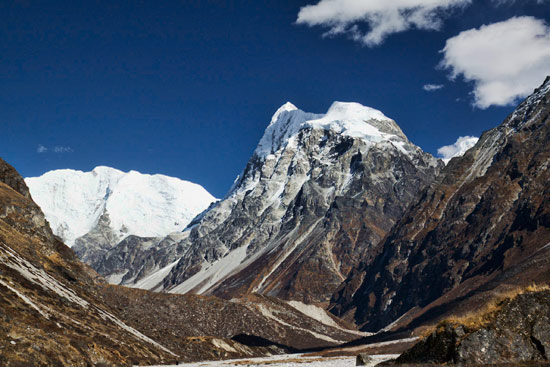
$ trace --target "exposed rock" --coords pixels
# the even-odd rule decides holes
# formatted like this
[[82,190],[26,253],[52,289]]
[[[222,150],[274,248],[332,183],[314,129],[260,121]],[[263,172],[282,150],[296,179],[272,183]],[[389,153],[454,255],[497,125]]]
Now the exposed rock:
[[102,261],[106,253],[118,243],[120,242],[120,239],[111,226],[108,212],[105,210],[102,215],[98,218],[97,224],[86,234],[74,240],[73,250],[80,260],[89,265],[98,271],[97,263]]
[[509,282],[524,284],[536,280],[549,281],[548,252],[550,245],[550,151],[550,78],[544,84],[529,97],[499,126],[483,134],[478,143],[461,157],[452,159],[435,182],[430,185],[389,233],[372,261],[367,257],[362,266],[349,277],[332,298],[331,309],[336,315],[354,321],[368,331],[377,331],[404,316],[410,320],[421,315],[425,320],[440,315],[447,305],[472,297],[475,293]]
[[357,355],[356,360],[356,366],[365,366],[371,363],[373,360],[368,354],[364,353],[361,353]]
[[1,158],[0,159],[0,181],[7,185],[25,197],[30,198],[29,190],[24,180],[15,169]]
[[462,325],[456,325],[445,323],[439,326],[432,334],[409,350],[405,352],[396,360],[396,364],[405,363],[435,363],[476,364],[483,365],[490,364],[547,361],[550,343],[550,291],[522,294],[511,300],[503,301],[498,310],[491,313],[491,322],[486,326],[469,328]]

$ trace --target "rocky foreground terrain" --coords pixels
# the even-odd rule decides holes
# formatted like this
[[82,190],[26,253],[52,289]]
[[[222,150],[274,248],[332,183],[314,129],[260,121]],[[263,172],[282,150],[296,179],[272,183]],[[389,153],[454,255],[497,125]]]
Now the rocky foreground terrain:
[[550,350],[550,290],[535,292],[528,292],[492,303],[490,306],[461,318],[442,323],[426,338],[404,353],[391,364],[416,364],[421,363],[442,364],[480,365],[529,362],[542,364],[548,361]]
[[[101,299],[117,310],[120,317],[130,325],[142,328],[152,338],[163,343],[181,355],[183,360],[196,360],[198,356],[190,355],[187,344],[180,341],[212,337],[239,342],[246,345],[272,347],[277,352],[292,352],[337,346],[366,335],[319,308],[298,303],[290,303],[274,298],[258,295],[251,295],[245,298],[228,301],[216,297],[192,295],[164,294],[112,285],[104,285],[101,290]],[[207,352],[202,359],[215,359],[237,357],[243,355],[230,350]],[[248,355],[263,355],[256,352]]]

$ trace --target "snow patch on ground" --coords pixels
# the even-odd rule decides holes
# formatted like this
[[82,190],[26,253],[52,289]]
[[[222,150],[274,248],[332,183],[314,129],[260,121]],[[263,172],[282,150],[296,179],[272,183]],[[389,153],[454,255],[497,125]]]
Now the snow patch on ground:
[[122,279],[128,272],[128,270],[126,270],[126,271],[109,275],[106,279],[109,282],[107,283],[118,285],[121,283]]
[[314,331],[298,327],[290,324],[282,320],[275,315],[274,315],[272,311],[268,309],[265,305],[261,304],[257,304],[258,308],[262,315],[292,329],[299,330],[306,332],[312,335],[316,338],[322,340],[332,343],[339,344],[345,343],[345,341],[339,340],[334,339],[326,335],[315,332]]
[[[259,358],[251,358],[234,360],[218,361],[209,361],[190,363],[184,363],[177,365],[185,367],[207,367],[211,366],[228,367],[257,366],[282,367],[294,367],[302,365],[314,367],[350,367],[355,366],[356,361],[356,357],[311,357],[300,354],[289,354]],[[372,355],[373,361],[366,366],[373,367],[380,363],[388,360],[397,358],[399,355]],[[150,366],[153,367],[176,367],[174,366]]]
[[328,315],[327,311],[317,306],[309,304],[310,305],[297,301],[288,301],[287,303],[292,307],[311,318],[312,318],[328,326],[333,327],[346,332],[351,333],[362,336],[372,335],[372,333],[362,332],[348,329],[344,328],[339,325]]
[[[135,283],[127,282],[130,284],[123,284],[132,288],[146,289],[147,290],[162,291],[162,283],[163,279],[167,276],[172,269],[179,261],[179,259],[159,270],[151,274]],[[161,287],[159,290],[159,286]]]
[[201,270],[196,274],[177,286],[168,291],[170,293],[184,294],[193,290],[193,293],[202,294],[219,281],[231,275],[245,259],[246,257],[247,246],[242,246],[230,252],[226,256],[211,264],[206,262],[202,266]]
[[228,352],[237,352],[237,350],[236,350],[226,342],[224,340],[220,339],[212,339],[212,344],[216,347],[224,350]]

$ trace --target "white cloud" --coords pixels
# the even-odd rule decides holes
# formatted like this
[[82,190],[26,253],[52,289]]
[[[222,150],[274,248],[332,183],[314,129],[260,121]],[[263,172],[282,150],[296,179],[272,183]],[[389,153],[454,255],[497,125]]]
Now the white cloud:
[[52,149],[50,149],[45,146],[41,144],[39,144],[36,151],[38,152],[36,153],[45,153],[49,151],[53,151],[55,153],[68,153],[73,152],[73,149],[71,147],[65,146],[56,146]]
[[462,32],[456,36],[447,40],[446,45],[442,52],[444,56],[440,66],[451,71],[451,79],[462,75],[466,81],[474,81],[474,105],[483,109],[496,105],[500,106],[512,104],[519,98],[527,96],[544,80],[545,76],[550,75],[550,29],[542,20],[531,17],[515,17],[505,21],[483,26],[478,29],[473,29]]
[[453,157],[462,156],[466,151],[472,147],[478,142],[479,138],[471,136],[462,136],[464,137],[459,137],[455,143],[451,145],[440,147],[437,152],[441,159],[447,164]]
[[441,84],[427,84],[423,86],[423,88],[424,90],[430,92],[439,90],[443,88],[445,86]]
[[[526,0],[494,0],[492,1],[498,5],[512,5],[516,3],[517,2],[521,2]],[[545,4],[543,3],[550,1],[548,0],[535,0],[537,4]]]
[[[414,28],[426,30],[436,30],[440,28],[444,18],[448,16],[451,10],[469,5],[472,0],[320,0],[317,4],[304,6],[300,9],[297,20],[297,24],[305,24],[309,26],[322,26],[330,28],[324,35],[331,35],[346,34],[355,40],[369,46],[379,45],[391,34],[405,31]],[[360,27],[360,23],[367,23],[369,30],[364,32]]]
[[39,144],[36,151],[38,152],[36,153],[44,153],[48,151],[48,148],[47,148],[41,144]]
[[56,153],[64,153],[73,152],[73,149],[71,147],[57,146],[52,150]]

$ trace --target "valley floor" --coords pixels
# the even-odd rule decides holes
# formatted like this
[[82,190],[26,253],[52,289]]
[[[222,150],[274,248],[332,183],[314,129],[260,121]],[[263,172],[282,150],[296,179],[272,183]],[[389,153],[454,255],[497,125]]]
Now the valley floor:
[[[286,355],[280,355],[268,357],[243,359],[222,361],[212,361],[188,363],[179,364],[178,367],[208,367],[212,366],[227,367],[263,366],[274,367],[310,366],[321,367],[348,367],[355,366],[357,359],[353,356],[331,357],[318,357],[306,356],[302,354],[290,354]],[[398,355],[372,355],[373,361],[368,367],[372,367],[381,362],[398,357]],[[170,366],[150,366],[153,367],[175,367],[175,365]]]

